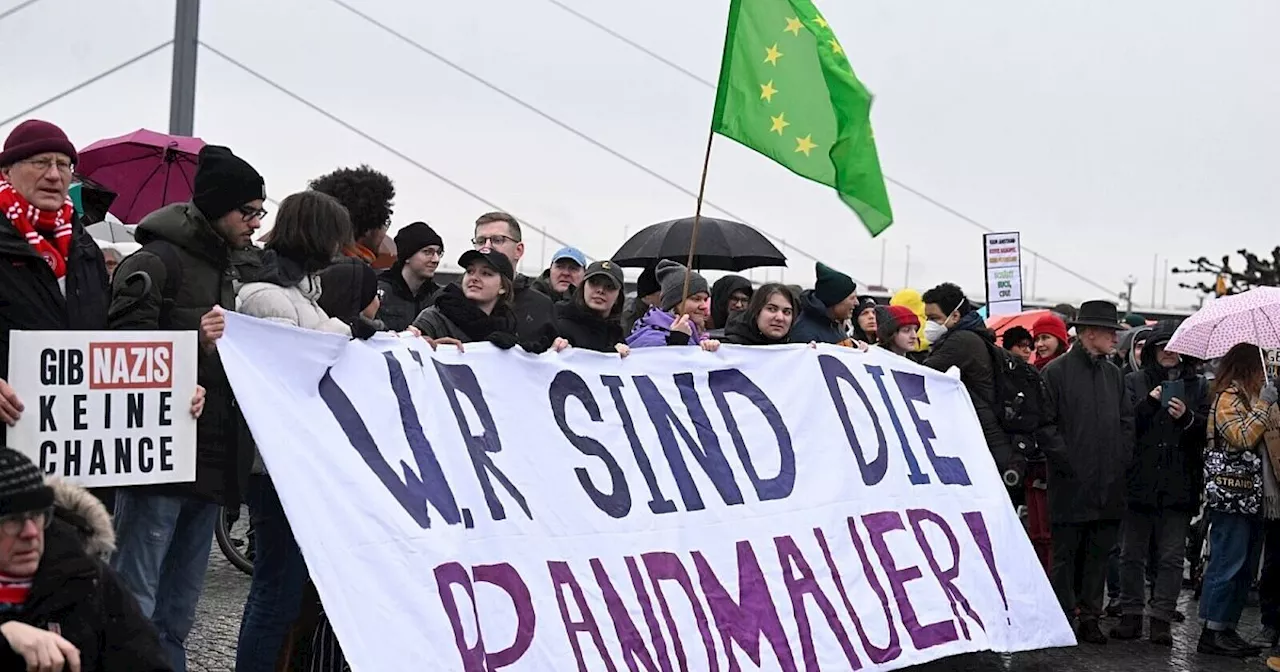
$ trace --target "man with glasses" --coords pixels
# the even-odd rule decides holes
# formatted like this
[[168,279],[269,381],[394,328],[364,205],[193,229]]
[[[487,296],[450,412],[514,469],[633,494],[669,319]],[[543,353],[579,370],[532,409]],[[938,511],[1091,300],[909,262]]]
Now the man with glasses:
[[76,218],[68,193],[78,152],[61,129],[46,121],[28,120],[18,125],[8,137],[0,154],[0,443],[5,435],[5,427],[15,423],[24,409],[22,401],[7,383],[10,330],[100,330],[106,327],[109,294],[106,268],[102,251]]
[[[555,338],[554,317],[554,304],[551,298],[534,289],[532,279],[517,272],[514,279],[514,312],[518,323],[517,328],[519,340],[526,343],[544,342],[548,347]],[[512,215],[501,212],[491,212],[480,216],[476,221],[472,243],[477,250],[491,249],[500,252],[510,260],[513,267],[517,268],[524,251],[520,224]]]
[[[30,458],[12,449],[0,447],[0,670],[94,670],[104,672],[157,672],[171,669],[152,628],[117,575],[96,557],[93,551],[111,543],[108,517],[100,502],[81,489],[62,482],[51,488]],[[75,525],[78,520],[102,521],[102,525]]]
[[240,489],[252,465],[252,450],[242,449],[239,437],[242,422],[214,345],[224,327],[223,312],[236,306],[233,281],[239,279],[238,260],[254,253],[252,238],[261,225],[265,192],[263,176],[228,148],[209,145],[200,151],[192,201],[168,205],[142,219],[135,235],[142,248],[119,265],[113,278],[110,329],[199,331],[198,381],[207,391],[207,401],[197,429],[197,469],[195,482],[122,488],[116,493],[115,514],[118,548],[112,563],[159,631],[161,641],[175,670],[185,671],[185,642],[203,585],[219,504],[239,507]]
[[397,262],[379,276],[378,293],[381,303],[377,316],[386,328],[397,332],[406,330],[416,317],[431,304],[431,299],[440,288],[433,280],[444,250],[443,239],[426,222],[415,222],[398,231],[394,238],[397,249]]

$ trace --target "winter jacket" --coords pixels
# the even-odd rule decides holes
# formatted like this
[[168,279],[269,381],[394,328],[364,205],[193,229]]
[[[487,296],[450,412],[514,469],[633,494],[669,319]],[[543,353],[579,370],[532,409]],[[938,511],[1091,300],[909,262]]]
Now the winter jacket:
[[389,330],[400,332],[406,330],[416,317],[430,305],[431,300],[440,288],[433,280],[424,281],[417,292],[411,292],[402,274],[403,265],[398,263],[380,274],[378,286],[381,303],[377,316]]
[[450,284],[440,292],[433,305],[418,315],[412,324],[428,339],[453,338],[465,343],[490,340],[496,332],[506,334],[513,343],[518,339],[516,332],[516,318],[511,309],[502,303],[497,304],[490,314],[486,314],[477,306],[465,297],[459,286]]
[[300,269],[287,270],[282,267],[293,266],[290,262],[275,256],[274,252],[268,251],[264,257],[264,273],[253,281],[240,286],[236,301],[236,311],[246,315],[310,330],[334,333],[350,336],[351,331],[348,325],[336,318],[329,317],[317,303],[321,293],[321,282],[315,274],[303,274]]
[[754,318],[746,311],[731,318],[728,325],[725,329],[724,342],[732,344],[754,346],[790,344],[787,336],[777,340],[771,339],[766,336],[758,329],[757,324],[758,315]]
[[[51,268],[1,212],[0,215],[0,379],[9,380],[10,334],[11,330],[101,330],[107,327],[107,309],[109,301],[109,285],[104,258],[101,250],[77,219],[73,221],[71,246],[66,262],[65,295]],[[35,399],[25,399],[29,412],[34,412]],[[5,437],[5,426],[0,423],[0,441]]]
[[[897,292],[891,297],[889,305],[894,306],[900,305],[910,308],[920,320],[921,327],[918,332],[918,344],[917,349],[918,353],[927,353],[931,345],[925,337],[924,326],[926,324],[925,307],[922,296],[916,289],[905,289]],[[918,361],[923,362],[924,357],[920,357]]]
[[574,297],[575,289],[572,285],[564,292],[557,292],[552,288],[550,278],[550,269],[546,269],[535,279],[530,282],[530,287],[534,290],[546,296],[552,300],[553,306]]
[[[44,549],[27,601],[17,613],[0,616],[0,621],[17,621],[41,629],[54,628],[80,651],[82,672],[169,672],[172,668],[160,646],[157,633],[117,574],[96,555],[112,547],[114,537],[106,510],[96,498],[83,489],[63,483],[52,484],[55,490],[55,517],[45,531]],[[23,660],[0,637],[0,670],[26,670]]]
[[738,275],[731,274],[722,277],[713,284],[710,293],[712,322],[716,329],[723,330],[727,329],[731,316],[729,312],[729,300],[734,292],[741,291],[751,295],[754,287],[749,279]]
[[839,344],[850,339],[842,325],[832,320],[828,314],[827,308],[814,294],[813,290],[805,290],[800,297],[801,309],[789,334],[790,342],[795,343],[806,343],[813,342],[833,344]]
[[517,335],[522,343],[545,342],[544,349],[549,346],[556,336],[554,325],[554,303],[551,298],[533,288],[531,278],[517,273],[514,280],[514,303],[512,308],[517,324]]
[[1206,508],[1220,512],[1249,515],[1258,515],[1262,509],[1263,440],[1265,431],[1270,425],[1270,407],[1264,401],[1252,399],[1237,386],[1233,385],[1225,391],[1217,395],[1213,403],[1213,425],[1206,432],[1209,443],[1205,453],[1204,471]]
[[[239,277],[239,269],[233,260],[238,256],[250,261],[259,254],[256,250],[233,251],[207,219],[192,203],[178,203],[156,210],[141,221],[134,235],[143,248],[120,263],[113,277],[109,329],[198,331],[201,318],[215,305],[234,311],[236,303],[235,282]],[[206,404],[197,426],[197,470],[195,482],[135,487],[154,494],[197,497],[227,505],[237,505],[252,459],[252,451],[240,443],[243,422],[218,355],[199,349],[197,382],[206,389]],[[164,254],[172,254],[181,269],[181,284],[167,305],[164,294],[168,272]],[[150,279],[149,283],[130,281],[131,275],[141,271]],[[161,245],[171,248],[168,252],[160,249]]]
[[[1139,369],[1125,376],[1126,389],[1134,409],[1135,441],[1133,460],[1127,472],[1127,504],[1130,509],[1150,513],[1168,509],[1193,514],[1198,512],[1202,485],[1206,426],[1211,398],[1207,382],[1189,367],[1183,366],[1168,372],[1157,363],[1154,348],[1143,352]],[[1181,399],[1188,409],[1181,418],[1175,421],[1160,400],[1151,398],[1151,391],[1157,389],[1171,376],[1182,381],[1187,394]],[[1163,336],[1166,341],[1174,329],[1170,326],[1166,333],[1158,332],[1152,336]]]
[[1051,362],[1042,372],[1052,412],[1056,417],[1056,428],[1050,439],[1057,444],[1054,453],[1066,456],[1070,474],[1057,473],[1051,479],[1048,491],[1052,520],[1055,524],[1120,520],[1126,507],[1126,474],[1131,461],[1134,442],[1134,420],[1132,403],[1119,368],[1104,357],[1092,357],[1082,345]]
[[671,327],[674,323],[676,318],[673,314],[653,307],[637,322],[633,331],[626,339],[626,344],[632,348],[655,347],[670,345],[698,345],[708,337],[699,331],[696,325],[690,323],[692,335],[687,335],[678,331],[672,331]]
[[571,298],[556,305],[556,330],[559,336],[567,340],[573,347],[607,353],[614,353],[616,345],[625,341],[619,316],[616,312],[612,317],[606,318],[581,306]]
[[975,311],[961,318],[957,325],[940,337],[924,362],[925,366],[944,372],[954,366],[959,369],[961,380],[968,391],[989,449],[1002,474],[1013,459],[1013,448],[1008,436],[999,424],[994,408],[995,392],[993,357],[991,350],[995,346],[980,317]]

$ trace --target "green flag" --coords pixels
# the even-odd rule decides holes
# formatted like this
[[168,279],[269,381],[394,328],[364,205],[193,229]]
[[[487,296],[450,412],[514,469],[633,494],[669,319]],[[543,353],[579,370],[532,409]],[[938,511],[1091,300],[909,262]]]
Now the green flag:
[[713,121],[713,130],[767,156],[801,176],[836,189],[842,200],[855,211],[874,237],[892,224],[892,214],[869,119],[871,95],[852,72],[852,67],[834,33],[810,0],[732,0]]

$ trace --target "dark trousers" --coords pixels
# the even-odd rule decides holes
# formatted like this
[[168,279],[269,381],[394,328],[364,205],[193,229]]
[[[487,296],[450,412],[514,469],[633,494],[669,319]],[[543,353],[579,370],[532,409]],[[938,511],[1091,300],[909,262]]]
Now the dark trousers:
[[255,536],[254,571],[243,614],[238,643],[236,669],[242,672],[271,672],[285,643],[292,624],[299,613],[308,573],[302,554],[296,542],[276,491],[268,475],[252,475],[246,495]]
[[1269,520],[1265,522],[1264,543],[1264,554],[1263,567],[1259,587],[1261,622],[1264,626],[1280,629],[1280,520]]
[[1053,524],[1053,540],[1054,562],[1052,576],[1052,583],[1061,607],[1070,618],[1078,606],[1080,621],[1097,620],[1102,614],[1108,557],[1117,540],[1119,521],[1091,521],[1086,523]]
[[1153,513],[1128,511],[1121,527],[1120,590],[1120,603],[1123,615],[1144,615],[1147,578],[1150,568],[1150,547],[1154,540],[1156,546],[1154,586],[1149,604],[1151,617],[1170,623],[1174,618],[1181,588],[1186,536],[1191,514],[1167,510]]

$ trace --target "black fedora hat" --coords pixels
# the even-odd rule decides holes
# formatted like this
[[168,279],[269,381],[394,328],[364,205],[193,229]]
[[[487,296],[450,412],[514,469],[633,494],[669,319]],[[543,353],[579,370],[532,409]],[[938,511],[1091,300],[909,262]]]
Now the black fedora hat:
[[1070,322],[1070,326],[1077,328],[1084,327],[1093,327],[1121,331],[1127,327],[1120,322],[1117,305],[1109,301],[1101,300],[1085,301],[1080,307],[1075,320]]

